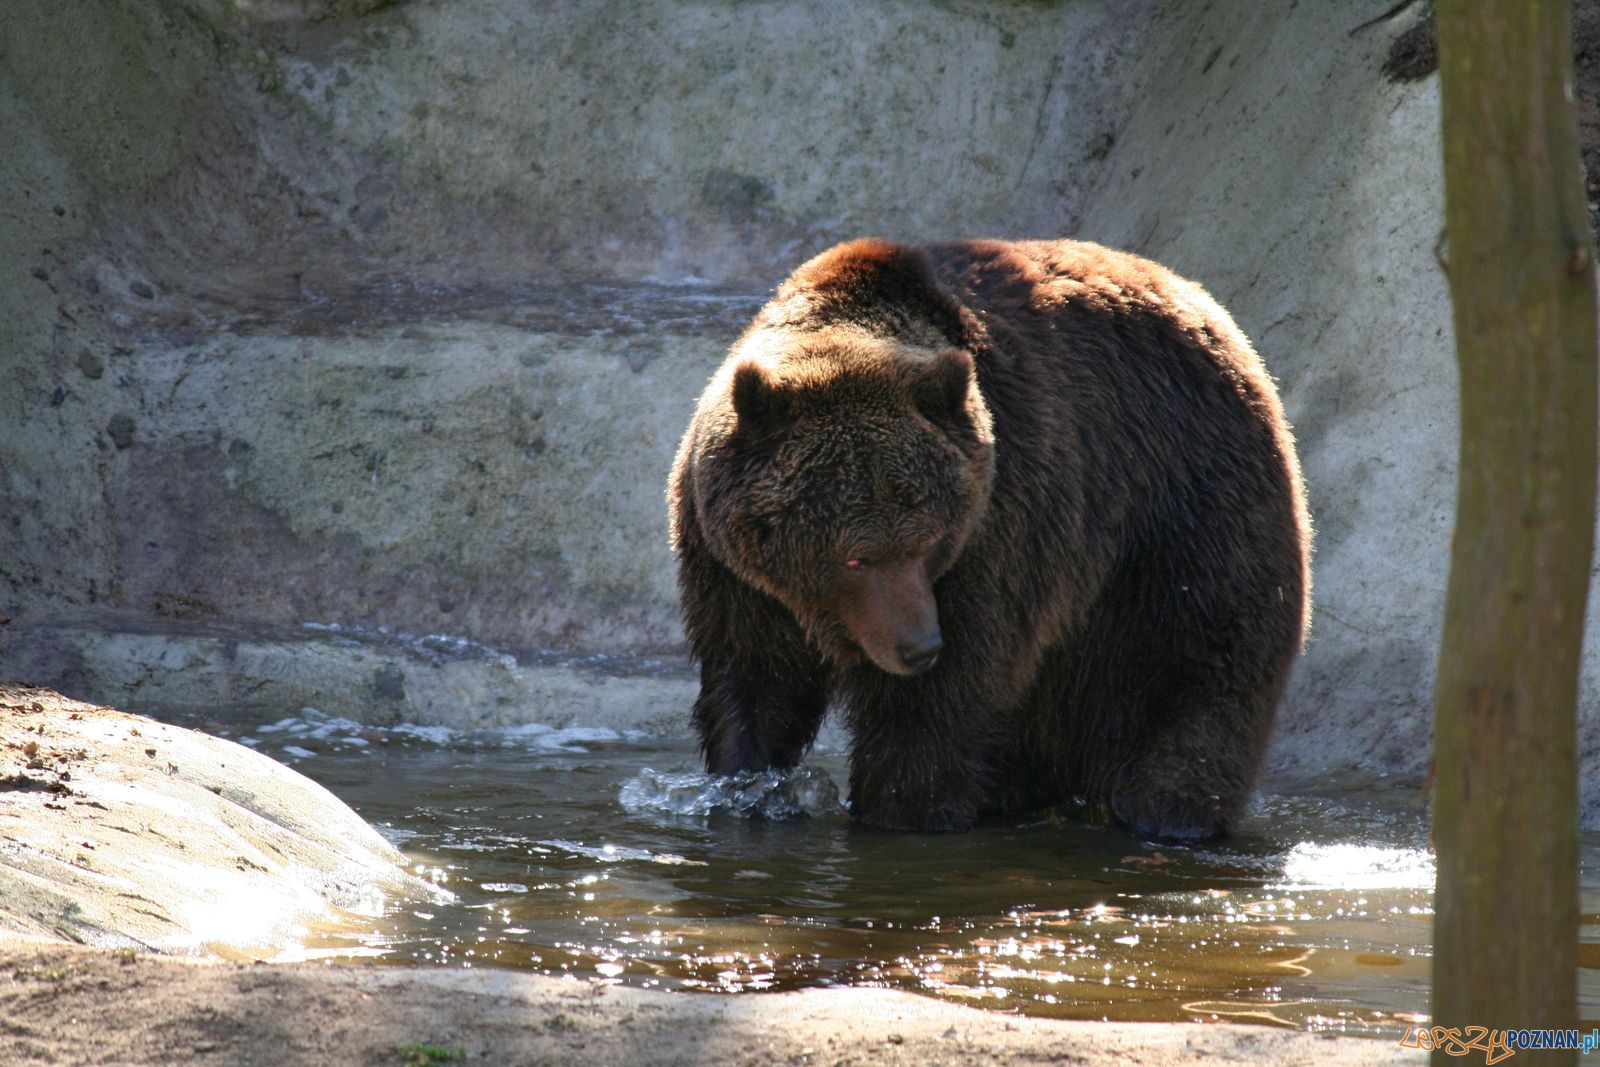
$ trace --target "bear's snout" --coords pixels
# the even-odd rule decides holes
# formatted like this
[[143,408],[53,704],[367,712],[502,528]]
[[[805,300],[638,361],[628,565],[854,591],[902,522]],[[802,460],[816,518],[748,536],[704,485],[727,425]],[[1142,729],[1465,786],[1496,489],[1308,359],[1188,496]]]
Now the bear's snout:
[[936,661],[943,646],[942,637],[935,631],[902,642],[897,649],[902,663],[911,674],[920,674],[931,668]]
[[938,612],[925,552],[907,560],[866,566],[854,571],[835,608],[849,635],[873,663],[890,674],[908,676],[923,673],[932,667],[944,648]]

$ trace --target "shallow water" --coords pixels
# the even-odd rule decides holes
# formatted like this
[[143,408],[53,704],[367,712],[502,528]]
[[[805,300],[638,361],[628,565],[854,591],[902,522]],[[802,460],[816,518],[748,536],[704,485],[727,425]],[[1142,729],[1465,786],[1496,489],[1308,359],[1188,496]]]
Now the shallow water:
[[[518,729],[467,734],[434,727],[365,727],[308,711],[273,722],[208,726],[294,765],[344,798],[457,897],[452,905],[394,909],[369,935],[331,934],[308,941],[305,953],[456,966],[503,966],[662,988],[738,992],[834,985],[888,986],[1032,1015],[1129,1020],[1225,1019],[1390,1036],[1427,1017],[1433,865],[1415,792],[1379,781],[1349,781],[1339,793],[1287,796],[1266,790],[1235,839],[1220,847],[1155,845],[1063,816],[1037,817],[954,835],[898,835],[854,827],[842,811],[833,782],[845,781],[843,754],[816,753],[800,778],[714,783],[696,774],[693,747],[593,730]],[[1600,835],[1590,834],[1583,850],[1586,919],[1600,919]],[[1584,970],[1582,1016],[1600,1017],[1600,981]],[[1600,925],[1588,923],[1584,940],[1600,941]]]

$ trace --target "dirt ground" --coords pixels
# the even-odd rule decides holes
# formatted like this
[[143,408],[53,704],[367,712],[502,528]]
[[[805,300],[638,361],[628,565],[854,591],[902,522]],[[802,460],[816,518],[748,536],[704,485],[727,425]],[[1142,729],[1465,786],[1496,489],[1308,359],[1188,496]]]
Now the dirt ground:
[[724,1064],[919,1065],[993,1064],[1156,1065],[1199,1062],[1293,1065],[1421,1063],[1421,1053],[1406,1053],[1388,1041],[1313,1035],[1261,1026],[1067,1023],[1009,1017],[886,990],[828,990],[760,996],[661,993],[503,971],[217,963],[15,941],[0,944],[0,1064],[162,1065],[426,1067],[449,1063],[500,1065]]

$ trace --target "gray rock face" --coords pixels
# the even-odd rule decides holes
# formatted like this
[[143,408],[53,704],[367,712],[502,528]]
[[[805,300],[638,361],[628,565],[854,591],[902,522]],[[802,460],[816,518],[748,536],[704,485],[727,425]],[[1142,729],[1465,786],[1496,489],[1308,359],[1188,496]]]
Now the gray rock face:
[[46,690],[0,684],[0,932],[113,947],[265,958],[296,948],[310,924],[359,930],[382,913],[387,900],[435,900],[441,891],[406,872],[401,855],[334,795],[293,771],[238,744],[113,710],[72,701]]
[[[1416,24],[1422,4],[1351,33],[1390,6],[1139,3],[806,5],[449,3],[16,0],[0,26],[0,178],[14,206],[0,222],[0,511],[12,550],[0,564],[0,658],[83,695],[145,707],[105,650],[136,634],[142,663],[180,662],[233,626],[328,624],[455,635],[512,650],[673,657],[681,647],[660,492],[673,447],[705,379],[764,292],[805,256],[842,237],[1085,236],[1156,258],[1208,286],[1258,344],[1297,427],[1318,533],[1313,637],[1288,697],[1271,760],[1278,770],[1317,775],[1353,763],[1418,775],[1425,763],[1455,484],[1455,383],[1447,290],[1434,256],[1442,225],[1435,80],[1390,83],[1380,72],[1390,42]],[[394,713],[396,682],[366,688],[381,664],[335,667],[319,643],[270,642],[293,686],[361,696],[373,715]],[[1583,715],[1584,781],[1600,783],[1600,612],[1591,611]],[[193,673],[184,693],[220,700],[241,673],[228,666]],[[511,699],[491,714],[554,720],[548,708]],[[485,676],[460,692],[524,692]],[[1586,822],[1600,820],[1600,791],[1589,791]]]
[[[142,427],[112,418],[108,507],[116,602],[160,616],[385,624],[523,647],[534,644],[628,652],[669,650],[678,639],[675,593],[663,522],[662,485],[689,403],[680,393],[717,355],[716,327],[730,330],[746,299],[675,290],[627,299],[583,291],[532,295],[464,321],[441,316],[386,323],[378,303],[363,328],[307,336],[304,325],[279,324],[243,335],[178,337],[158,331],[128,337],[130,373],[119,399],[141,413]],[[636,314],[652,315],[660,327],[649,331],[627,323]]]
[[0,499],[29,548],[1,578],[27,617],[106,606],[155,616],[295,623],[313,621],[448,632],[499,644],[634,653],[676,650],[680,641],[661,491],[673,448],[705,378],[770,285],[807,253],[867,229],[911,238],[943,236],[952,225],[1016,235],[1072,229],[1097,164],[1077,157],[1113,126],[1121,106],[1114,74],[1142,25],[1125,3],[927,9],[911,2],[818,12],[811,5],[528,5],[499,0],[443,5],[21,2],[0,32],[1,122],[23,149],[0,163],[23,208],[0,222],[0,252],[22,284],[0,298],[0,374],[16,384],[0,447],[10,460]]

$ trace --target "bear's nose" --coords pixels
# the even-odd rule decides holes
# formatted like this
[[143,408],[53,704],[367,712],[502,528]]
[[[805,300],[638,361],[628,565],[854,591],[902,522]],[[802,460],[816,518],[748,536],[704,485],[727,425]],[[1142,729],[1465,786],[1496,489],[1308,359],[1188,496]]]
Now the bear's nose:
[[897,650],[903,665],[913,673],[921,673],[932,667],[937,659],[942,648],[942,640],[938,632],[910,639],[901,643]]

